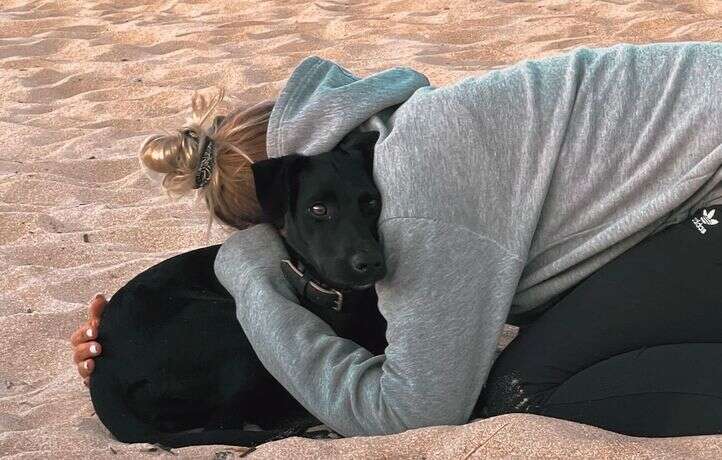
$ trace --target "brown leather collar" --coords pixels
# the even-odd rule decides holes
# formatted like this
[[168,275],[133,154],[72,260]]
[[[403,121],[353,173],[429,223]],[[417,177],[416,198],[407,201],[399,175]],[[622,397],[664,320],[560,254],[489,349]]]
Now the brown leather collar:
[[303,269],[303,266],[297,267],[289,259],[283,259],[281,262],[281,269],[284,275],[299,296],[303,297],[318,305],[327,307],[339,312],[342,310],[344,297],[341,291],[334,289],[325,288],[311,278],[308,272]]

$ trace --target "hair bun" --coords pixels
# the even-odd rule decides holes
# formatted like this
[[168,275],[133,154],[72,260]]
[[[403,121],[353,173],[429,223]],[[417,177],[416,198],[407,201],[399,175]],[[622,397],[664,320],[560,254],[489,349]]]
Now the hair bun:
[[260,222],[261,212],[256,196],[250,164],[266,158],[266,132],[270,115],[275,104],[273,100],[263,101],[231,111],[227,116],[213,114],[223,95],[222,91],[218,96],[210,100],[196,93],[192,101],[192,115],[185,125],[173,134],[153,135],[144,142],[140,150],[139,158],[143,168],[164,175],[162,182],[163,189],[170,197],[180,197],[196,190],[197,196],[203,198],[210,211],[210,222],[215,218],[226,224],[239,229]]

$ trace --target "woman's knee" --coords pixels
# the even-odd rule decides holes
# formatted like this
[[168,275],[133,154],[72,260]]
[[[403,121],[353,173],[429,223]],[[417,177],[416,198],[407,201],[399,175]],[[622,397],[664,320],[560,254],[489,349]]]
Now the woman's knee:
[[629,435],[640,436],[673,436],[722,433],[722,343],[683,343],[644,347],[611,356],[571,373],[562,381],[544,382],[543,371],[521,373],[513,369],[501,367],[491,374],[474,413],[475,417],[487,417],[510,413],[529,413],[578,422]]

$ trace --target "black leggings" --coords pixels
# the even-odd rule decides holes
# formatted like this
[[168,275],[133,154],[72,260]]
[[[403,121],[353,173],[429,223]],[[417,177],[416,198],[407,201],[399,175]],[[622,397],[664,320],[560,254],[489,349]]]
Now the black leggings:
[[[513,412],[526,412],[575,421],[630,435],[647,436],[668,436],[722,433],[722,226],[701,222],[703,211],[698,210],[693,217],[668,227],[642,241],[569,290],[565,296],[530,324],[521,328],[517,337],[496,360],[471,418],[484,417]],[[146,270],[126,286],[125,290],[144,285],[173,295],[152,296],[140,292],[133,296],[119,296],[117,308],[122,308],[123,299],[176,302],[211,302],[233,305],[233,300],[213,275],[213,262],[219,246],[210,246],[178,255]],[[274,401],[291,398],[278,384],[275,392],[267,393],[268,401],[252,401],[257,407],[274,406]],[[722,207],[708,207],[706,211],[717,210],[717,217],[722,214]],[[247,345],[249,356],[256,356],[247,341],[241,341]],[[285,411],[304,410],[291,404]]]
[[[668,227],[642,241],[589,276],[531,324],[521,328],[518,335],[496,360],[475,411],[475,416],[490,416],[513,412],[526,412],[583,423],[630,435],[655,437],[722,433],[722,225],[715,222],[722,214],[722,205],[698,210],[686,220]],[[709,215],[714,208],[715,216],[704,223],[704,210]]]

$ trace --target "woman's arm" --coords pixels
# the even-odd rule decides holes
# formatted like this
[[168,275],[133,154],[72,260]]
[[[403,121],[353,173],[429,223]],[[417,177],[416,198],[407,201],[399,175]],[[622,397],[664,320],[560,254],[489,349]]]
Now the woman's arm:
[[71,343],[73,350],[73,359],[80,375],[83,379],[84,384],[88,387],[90,380],[90,376],[94,369],[94,361],[92,358],[100,355],[101,349],[100,344],[96,341],[100,318],[108,302],[102,294],[96,294],[91,300],[88,305],[88,320],[80,325],[71,336]]
[[466,423],[489,371],[497,344],[515,289],[509,278],[517,280],[523,268],[522,261],[494,242],[461,227],[426,219],[394,218],[380,224],[388,268],[388,276],[377,284],[380,311],[388,321],[387,337],[389,345],[384,356],[375,356],[353,342],[339,337],[324,322],[301,306],[287,285],[279,267],[280,259],[286,256],[281,239],[269,225],[258,225],[236,233],[222,245],[215,263],[217,277],[236,299],[238,319],[264,366],[312,413],[336,431],[346,436],[388,434],[423,426]]

